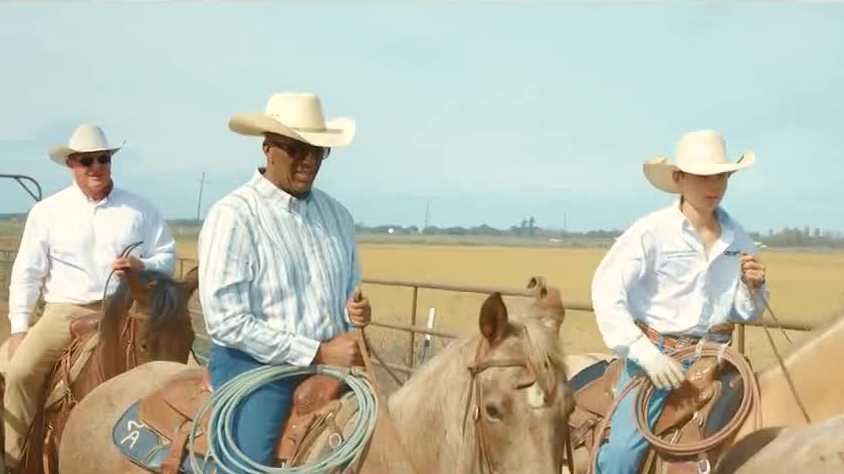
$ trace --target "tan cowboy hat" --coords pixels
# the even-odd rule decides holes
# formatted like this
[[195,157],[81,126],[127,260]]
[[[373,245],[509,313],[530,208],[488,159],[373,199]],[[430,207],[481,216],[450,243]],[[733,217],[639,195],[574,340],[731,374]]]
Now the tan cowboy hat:
[[672,164],[667,157],[657,157],[646,161],[643,167],[644,173],[649,182],[660,190],[671,193],[680,193],[673,179],[673,172],[677,170],[696,175],[712,175],[731,172],[752,166],[756,160],[756,154],[751,151],[744,152],[735,163],[727,160],[725,140],[720,133],[710,130],[685,133],[679,140],[676,150],[676,161]]
[[113,154],[120,150],[121,147],[113,147],[109,145],[104,133],[100,127],[89,124],[83,124],[78,126],[71,136],[67,145],[56,145],[49,148],[48,153],[51,159],[58,164],[62,166],[66,165],[67,158],[72,154],[77,153],[108,151]]
[[354,120],[347,118],[338,118],[326,121],[324,118],[320,98],[314,94],[284,92],[273,94],[268,101],[265,112],[237,113],[229,120],[229,128],[236,133],[253,136],[260,136],[271,132],[320,147],[337,147],[349,144],[354,136],[356,128]]

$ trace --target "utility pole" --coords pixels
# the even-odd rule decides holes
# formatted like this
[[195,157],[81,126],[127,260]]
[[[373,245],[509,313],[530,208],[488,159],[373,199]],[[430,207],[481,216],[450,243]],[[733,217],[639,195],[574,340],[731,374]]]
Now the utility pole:
[[201,218],[201,214],[202,196],[204,188],[206,172],[202,172],[200,181],[200,185],[197,206],[197,210],[196,219],[198,223]]
[[426,201],[426,209],[425,216],[424,225],[421,231],[424,232],[427,228],[429,224],[430,212],[430,201]]

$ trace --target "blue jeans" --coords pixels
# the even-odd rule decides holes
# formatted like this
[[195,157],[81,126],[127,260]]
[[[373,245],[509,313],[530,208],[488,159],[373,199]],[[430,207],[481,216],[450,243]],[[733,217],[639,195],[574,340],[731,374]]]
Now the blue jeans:
[[[281,430],[289,415],[292,405],[293,393],[301,379],[284,379],[263,386],[248,396],[235,410],[233,417],[233,436],[237,445],[251,460],[269,466],[273,461]],[[264,365],[242,351],[213,344],[211,349],[208,366],[213,388],[217,388],[233,378],[247,371]]]
[[[643,457],[647,451],[649,444],[638,430],[635,414],[635,400],[638,390],[633,390],[621,401],[612,417],[609,440],[600,448],[598,460],[598,474],[637,474]],[[648,422],[652,428],[661,413],[665,401],[670,391],[666,390],[656,390],[651,399],[648,409]],[[616,393],[620,393],[633,378],[644,373],[638,365],[628,359],[618,381],[616,388]]]

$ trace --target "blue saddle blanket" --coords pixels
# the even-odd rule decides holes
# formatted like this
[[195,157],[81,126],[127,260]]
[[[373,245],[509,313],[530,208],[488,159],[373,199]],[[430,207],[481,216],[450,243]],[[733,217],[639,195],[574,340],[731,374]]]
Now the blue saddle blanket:
[[[113,428],[112,433],[113,442],[126,457],[139,466],[156,473],[161,472],[161,465],[168,456],[170,451],[170,441],[160,436],[154,431],[147,427],[138,417],[140,402],[136,402],[123,414]],[[216,472],[213,460],[200,457],[198,463],[202,470],[198,472],[192,470],[188,456],[183,456],[180,472],[188,474],[211,474]]]
[[[719,375],[719,379],[722,383],[721,394],[714,404],[704,427],[704,436],[710,436],[718,431],[729,422],[738,410],[742,398],[744,394],[744,384],[735,368],[728,365]],[[575,393],[589,383],[604,375],[609,365],[608,361],[599,361],[581,370],[569,380],[569,388]]]

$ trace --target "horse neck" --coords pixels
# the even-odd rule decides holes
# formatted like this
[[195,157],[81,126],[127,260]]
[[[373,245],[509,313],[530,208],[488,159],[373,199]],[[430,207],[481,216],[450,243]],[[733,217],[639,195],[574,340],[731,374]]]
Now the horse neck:
[[[465,443],[462,424],[469,381],[467,366],[473,355],[478,342],[478,337],[459,341],[447,348],[423,366],[397,391],[389,398],[389,409],[407,451],[416,466],[428,466],[429,472],[451,472],[459,461]],[[436,460],[437,467],[431,466],[432,460]]]
[[107,314],[101,322],[99,329],[99,340],[93,356],[98,362],[103,379],[107,380],[131,368],[128,359],[129,351],[135,349],[128,347],[131,340],[137,332],[137,321],[130,318],[128,311],[122,311],[118,314]]
[[[784,360],[784,365],[794,383],[796,390],[812,421],[821,420],[844,413],[844,399],[839,394],[844,387],[844,373],[839,366],[844,358],[844,314],[828,325],[813,332],[806,340],[795,346]],[[792,391],[789,386],[785,373],[778,363],[774,363],[757,374],[761,392],[762,420],[764,426],[793,426],[805,423],[805,419]],[[781,352],[788,347],[777,346]]]

